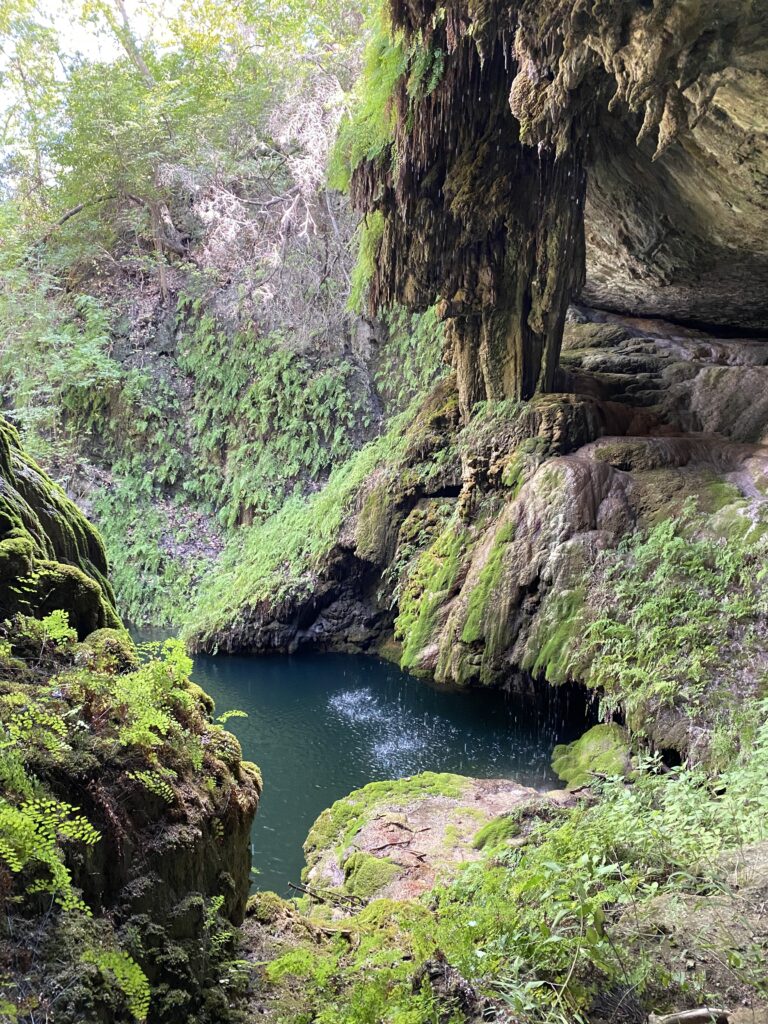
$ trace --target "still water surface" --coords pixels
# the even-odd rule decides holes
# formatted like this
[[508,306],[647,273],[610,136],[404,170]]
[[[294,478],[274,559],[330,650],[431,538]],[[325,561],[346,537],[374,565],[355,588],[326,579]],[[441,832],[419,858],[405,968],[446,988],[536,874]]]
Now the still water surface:
[[218,714],[235,708],[247,712],[248,719],[231,719],[226,726],[238,736],[246,759],[256,761],[263,773],[265,789],[253,829],[253,855],[257,887],[288,895],[288,882],[298,882],[303,864],[302,844],[316,816],[334,801],[370,781],[407,776],[424,770],[454,772],[480,777],[507,777],[532,786],[548,788],[558,784],[548,765],[553,744],[574,739],[585,729],[583,711],[574,715],[563,701],[538,710],[525,698],[513,698],[496,691],[466,693],[441,690],[414,679],[387,662],[361,655],[309,654],[292,657],[196,657],[193,677],[215,700]]

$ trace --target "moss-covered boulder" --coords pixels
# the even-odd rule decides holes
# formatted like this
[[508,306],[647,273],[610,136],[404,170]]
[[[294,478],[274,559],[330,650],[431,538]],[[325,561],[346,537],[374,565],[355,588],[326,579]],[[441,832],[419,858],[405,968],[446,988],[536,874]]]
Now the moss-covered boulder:
[[0,1019],[31,1023],[38,1013],[65,1024],[96,1022],[168,1024],[180,1019],[201,1024],[234,1024],[242,1019],[236,1006],[242,988],[236,978],[222,983],[236,954],[234,927],[242,922],[250,885],[251,859],[250,832],[262,785],[256,767],[239,759],[239,743],[210,718],[212,703],[188,677],[192,664],[176,641],[168,641],[154,657],[139,664],[127,634],[104,628],[79,643],[62,609],[41,619],[18,615],[0,626],[0,882],[5,899],[0,930],[0,991]]
[[102,671],[126,672],[138,668],[138,657],[135,645],[128,631],[110,628],[101,628],[89,634],[80,646],[77,660],[86,664],[92,669]]
[[463,863],[479,860],[485,847],[501,845],[520,831],[522,819],[532,808],[551,807],[573,799],[562,792],[544,795],[506,779],[476,779],[452,774],[426,772],[413,777],[372,783],[336,802],[318,817],[304,846],[307,863],[306,880],[312,890],[329,890],[341,894],[346,906],[375,899],[412,899],[431,888],[437,880],[451,879]]
[[52,481],[26,453],[14,428],[0,417],[0,618],[20,613],[43,616],[57,609],[64,609],[81,639],[102,627],[120,627],[112,590],[107,578],[107,560],[99,535],[61,488]]
[[553,751],[552,766],[560,779],[566,782],[568,790],[574,790],[587,785],[594,780],[595,776],[612,777],[625,774],[630,764],[630,743],[627,731],[616,723],[596,725],[571,744],[556,746]]

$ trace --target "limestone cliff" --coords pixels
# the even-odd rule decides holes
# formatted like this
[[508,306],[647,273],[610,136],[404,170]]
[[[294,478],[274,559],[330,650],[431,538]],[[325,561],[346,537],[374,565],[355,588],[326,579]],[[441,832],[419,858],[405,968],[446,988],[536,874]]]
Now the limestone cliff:
[[447,684],[522,687],[585,680],[660,746],[706,755],[712,729],[758,690],[767,663],[762,575],[768,509],[768,408],[764,399],[768,346],[759,340],[715,337],[702,331],[574,309],[567,324],[558,393],[538,396],[528,403],[490,403],[462,427],[452,377],[444,381],[407,428],[400,448],[366,477],[351,499],[339,530],[305,575],[288,584],[278,601],[263,600],[239,607],[235,618],[196,640],[200,646],[252,651],[308,647],[375,650],[384,642],[405,668]]
[[[391,0],[389,12],[401,59],[389,101],[394,126],[389,137],[350,148],[352,200],[370,215],[374,250],[371,302],[375,309],[396,299],[417,307],[440,297],[448,324],[464,417],[480,399],[527,398],[537,390],[553,391],[566,305],[583,288],[588,300],[614,310],[758,328],[767,325],[764,179],[768,155],[762,101],[766,90],[766,3],[575,3],[569,0],[437,4]],[[382,60],[369,85],[381,88],[388,66]]]

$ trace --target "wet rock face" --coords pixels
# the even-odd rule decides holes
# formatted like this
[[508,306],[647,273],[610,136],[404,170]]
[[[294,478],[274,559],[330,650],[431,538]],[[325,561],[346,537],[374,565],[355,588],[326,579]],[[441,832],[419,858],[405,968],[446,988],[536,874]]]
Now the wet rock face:
[[75,868],[74,877],[88,904],[103,913],[112,913],[124,920],[137,915],[146,915],[158,923],[168,922],[179,937],[192,938],[202,929],[203,904],[190,910],[187,903],[191,895],[209,900],[222,896],[221,912],[236,925],[242,921],[250,886],[251,851],[250,832],[260,793],[260,784],[246,764],[233,767],[230,783],[212,797],[191,785],[182,787],[178,806],[171,811],[163,800],[140,789],[124,794],[119,824],[114,817],[114,792],[105,790],[95,778],[89,781],[83,805],[102,833],[102,840]]
[[764,3],[668,2],[592,5],[588,10],[567,0],[537,5],[518,4],[520,28],[513,47],[520,65],[510,95],[511,108],[524,126],[524,142],[553,145],[561,152],[574,119],[590,133],[589,178],[586,212],[587,274],[584,299],[618,312],[647,314],[764,329],[768,321],[765,186],[768,163],[765,99],[768,82],[768,6]]

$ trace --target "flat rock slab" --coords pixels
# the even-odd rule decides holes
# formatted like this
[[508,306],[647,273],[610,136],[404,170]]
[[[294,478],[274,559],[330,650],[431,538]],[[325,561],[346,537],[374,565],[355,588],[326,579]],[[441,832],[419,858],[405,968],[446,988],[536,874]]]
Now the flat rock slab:
[[341,886],[344,882],[344,865],[354,853],[361,852],[386,860],[397,867],[397,873],[375,893],[376,898],[411,899],[432,888],[436,882],[448,879],[461,864],[481,859],[481,851],[473,846],[478,831],[493,820],[531,803],[569,803],[573,798],[562,790],[544,794],[506,779],[478,779],[466,778],[459,795],[451,796],[427,792],[423,796],[399,795],[394,784],[392,795],[383,794],[370,808],[362,825],[342,851],[337,848],[323,850],[307,875],[310,886]]

